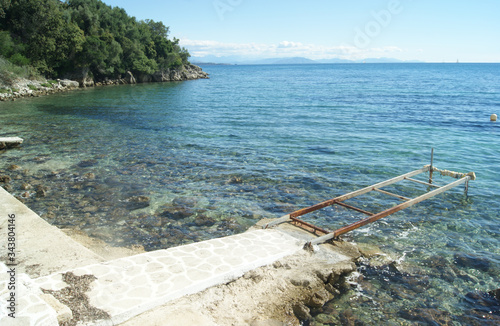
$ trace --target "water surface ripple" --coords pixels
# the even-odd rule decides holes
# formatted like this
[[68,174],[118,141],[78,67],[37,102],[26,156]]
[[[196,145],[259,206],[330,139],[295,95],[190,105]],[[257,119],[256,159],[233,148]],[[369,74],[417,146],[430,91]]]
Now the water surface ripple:
[[[241,232],[261,218],[273,218],[292,211],[421,167],[429,162],[431,148],[435,148],[435,166],[452,170],[475,171],[478,179],[470,184],[468,197],[458,188],[352,233],[346,240],[379,247],[395,264],[360,264],[359,271],[364,278],[337,300],[316,313],[316,322],[335,324],[363,323],[414,324],[479,324],[497,320],[498,309],[484,303],[485,292],[500,288],[500,241],[498,199],[500,192],[500,124],[488,121],[492,113],[500,114],[500,64],[339,64],[335,65],[205,66],[212,79],[158,84],[104,87],[0,104],[1,136],[13,135],[25,138],[22,148],[1,153],[0,173],[13,178],[6,188],[53,225],[78,229],[116,245],[142,245],[149,251]],[[362,217],[337,206],[306,216],[309,221],[333,230]],[[397,203],[394,199],[378,196],[366,196],[351,202],[367,210],[379,211]],[[426,188],[404,183],[391,190],[415,197]],[[436,176],[436,182],[446,181]]]

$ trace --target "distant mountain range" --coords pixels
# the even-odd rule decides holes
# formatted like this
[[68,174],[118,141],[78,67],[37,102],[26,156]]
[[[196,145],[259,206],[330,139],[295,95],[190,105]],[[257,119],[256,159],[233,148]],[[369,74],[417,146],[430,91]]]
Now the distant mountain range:
[[225,57],[208,56],[204,57],[191,57],[190,60],[193,64],[228,64],[251,65],[280,64],[307,64],[330,63],[421,63],[422,61],[413,60],[411,61],[404,61],[392,58],[368,58],[361,60],[331,59],[314,60],[303,57],[295,57],[273,58],[254,60],[246,60],[239,57]]

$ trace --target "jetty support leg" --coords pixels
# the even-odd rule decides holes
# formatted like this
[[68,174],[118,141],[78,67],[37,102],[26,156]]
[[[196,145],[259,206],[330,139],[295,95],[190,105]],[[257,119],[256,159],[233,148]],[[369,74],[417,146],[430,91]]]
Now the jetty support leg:
[[434,150],[432,147],[431,152],[431,158],[429,174],[429,184],[432,184],[433,168],[433,158]]

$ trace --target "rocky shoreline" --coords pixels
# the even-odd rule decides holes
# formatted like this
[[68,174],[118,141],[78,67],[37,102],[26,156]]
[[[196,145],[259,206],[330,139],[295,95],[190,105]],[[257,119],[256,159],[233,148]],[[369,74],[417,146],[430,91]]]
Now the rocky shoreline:
[[[249,320],[251,325],[302,325],[307,324],[320,326],[333,324],[362,325],[366,322],[366,317],[351,309],[340,310],[336,308],[343,295],[353,286],[361,288],[363,295],[350,299],[353,305],[365,306],[378,290],[376,280],[394,289],[393,295],[383,297],[383,304],[390,305],[403,298],[414,298],[424,291],[433,291],[432,279],[469,280],[476,281],[457,267],[481,270],[497,275],[496,271],[486,260],[470,255],[456,254],[452,263],[439,256],[431,257],[422,264],[435,268],[435,273],[398,264],[377,247],[358,244],[354,246],[347,242],[336,242],[335,247],[354,260],[340,265],[333,265],[305,251],[272,264],[249,272],[239,279],[181,299],[151,314],[146,314],[124,325],[145,324],[149,321],[163,318],[179,312],[179,318],[184,317],[181,313],[187,307],[200,307],[217,326],[244,324]],[[53,203],[62,199],[51,179],[64,179],[68,174],[74,182],[64,189],[83,189],[86,193],[98,191],[95,173],[89,172],[83,174],[57,173],[46,175],[41,174],[28,178],[29,171],[16,164],[0,170],[0,185],[21,201],[45,201],[52,206],[42,217],[50,221],[60,214],[66,219],[68,228],[71,223],[63,205]],[[450,320],[469,325],[492,324],[499,322],[500,294],[499,289],[488,292],[475,291],[461,294],[466,305],[462,314],[455,315],[439,307],[410,308],[386,313],[388,319],[398,316],[411,322],[441,325],[447,325]],[[196,204],[193,198],[180,197],[161,213],[160,225],[163,230],[166,226],[164,222],[174,223],[175,219],[196,213]],[[120,214],[149,205],[149,197],[136,195],[123,200],[124,207],[116,211]],[[173,247],[182,245],[185,238],[180,228],[172,228],[165,236]],[[92,220],[99,206],[106,206],[104,200],[94,204],[87,203],[80,208]],[[200,228],[216,224],[216,220],[211,220],[200,212],[195,218]],[[140,216],[130,219],[134,222],[144,223],[149,218]],[[100,242],[102,246],[111,247],[102,241],[92,238],[91,243]],[[79,165],[95,164],[90,161],[82,161]],[[129,249],[121,248],[122,252],[136,253]],[[43,165],[44,157],[34,159]],[[82,233],[77,226],[71,232]],[[106,216],[115,216],[114,212],[108,211]],[[258,225],[266,224],[267,220],[262,220]],[[74,203],[79,210],[79,200]],[[103,189],[109,197],[109,189]],[[228,310],[233,311],[231,315],[226,314]],[[282,228],[291,227],[283,224]]]
[[11,85],[0,85],[0,101],[15,101],[16,99],[28,97],[37,97],[72,90],[80,87],[78,82],[66,79],[53,80],[49,81],[45,80],[38,80],[18,79]]
[[200,79],[208,79],[209,75],[196,65],[189,64],[177,69],[168,69],[156,72],[152,74],[147,74],[134,76],[130,71],[115,79],[106,79],[97,81],[92,77],[88,75],[88,71],[84,70],[76,74],[65,76],[67,78],[54,80],[39,80],[17,79],[10,85],[4,85],[0,84],[0,101],[13,101],[19,98],[30,97],[37,97],[71,90],[79,88],[93,87],[98,86],[131,84],[157,82],[182,81]]

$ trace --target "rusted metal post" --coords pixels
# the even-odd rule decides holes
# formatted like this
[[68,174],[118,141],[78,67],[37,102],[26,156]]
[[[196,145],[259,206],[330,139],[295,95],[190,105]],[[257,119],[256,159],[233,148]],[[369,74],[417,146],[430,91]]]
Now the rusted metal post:
[[323,235],[326,234],[330,233],[332,231],[329,231],[314,225],[306,222],[296,218],[291,218],[292,223],[298,226],[308,230],[310,232],[316,234],[319,232],[323,234]]
[[432,147],[431,152],[431,158],[429,174],[429,184],[432,184],[433,168],[433,154],[434,150]]

